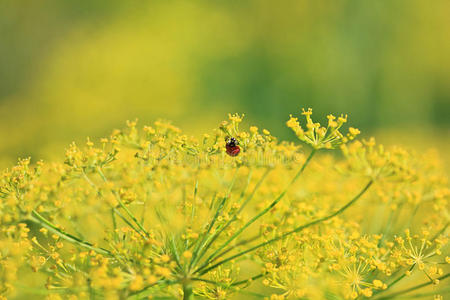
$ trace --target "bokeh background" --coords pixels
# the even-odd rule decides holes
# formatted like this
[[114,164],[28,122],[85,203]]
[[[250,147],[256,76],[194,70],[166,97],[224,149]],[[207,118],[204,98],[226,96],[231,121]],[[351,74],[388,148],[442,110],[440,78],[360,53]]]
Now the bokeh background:
[[383,141],[415,145],[419,148],[436,147],[444,154],[450,151],[450,0],[403,0],[362,1],[356,0],[228,1],[42,0],[38,1],[0,0],[0,167],[9,166],[20,156],[48,159],[55,155],[62,155],[68,143],[106,135],[114,128],[121,127],[127,119],[139,118],[140,123],[149,123],[158,118],[170,119],[190,134],[208,131],[216,126],[230,112],[244,112],[250,121],[285,139],[294,138],[284,124],[290,113],[299,112],[301,107],[312,107],[316,115],[348,113],[353,126],[358,127],[367,135],[375,134]]

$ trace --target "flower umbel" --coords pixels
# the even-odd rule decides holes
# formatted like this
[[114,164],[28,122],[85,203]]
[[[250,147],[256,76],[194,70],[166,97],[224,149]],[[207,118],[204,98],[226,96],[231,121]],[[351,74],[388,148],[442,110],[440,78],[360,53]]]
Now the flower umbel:
[[[449,190],[445,172],[435,160],[398,148],[384,148],[371,139],[349,143],[360,131],[351,127],[345,135],[340,131],[347,118],[329,115],[326,128],[312,121],[310,109],[302,112],[306,121],[302,128],[294,116],[286,123],[302,141],[313,148],[305,154],[299,143],[280,141],[267,129],[246,125],[241,115],[233,114],[216,129],[196,137],[188,136],[170,122],[159,120],[141,128],[136,121],[128,121],[125,127],[100,140],[87,139],[86,143],[69,145],[64,161],[44,163],[22,158],[15,167],[3,171],[0,180],[0,300],[26,297],[56,299],[206,299],[248,298],[249,293],[257,297],[275,299],[337,299],[376,296],[418,295],[421,288],[447,280],[449,259],[447,231],[449,220],[448,206]],[[234,137],[242,149],[237,156],[226,155],[226,137]],[[314,155],[319,149],[334,149],[340,146],[344,155]],[[444,284],[436,286],[436,294],[445,293]],[[406,228],[423,234],[399,234]],[[258,291],[253,290],[258,280],[266,287]],[[400,289],[406,277],[411,288]]]
[[340,132],[340,128],[347,122],[347,115],[342,115],[337,118],[331,114],[327,116],[328,120],[328,127],[323,127],[318,123],[313,121],[311,117],[312,113],[312,109],[310,107],[307,111],[303,110],[302,114],[306,120],[306,129],[303,129],[298,120],[299,119],[290,115],[290,119],[286,123],[288,127],[292,129],[298,138],[315,149],[332,149],[353,139],[361,132],[357,129],[350,127],[348,133],[345,135]]

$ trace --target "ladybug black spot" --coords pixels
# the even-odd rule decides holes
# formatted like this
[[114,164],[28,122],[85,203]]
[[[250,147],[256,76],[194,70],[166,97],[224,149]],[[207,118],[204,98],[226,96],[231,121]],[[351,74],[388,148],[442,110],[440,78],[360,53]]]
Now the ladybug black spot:
[[227,142],[227,144],[225,144],[229,147],[235,147],[238,143],[238,141],[233,137],[231,137]]

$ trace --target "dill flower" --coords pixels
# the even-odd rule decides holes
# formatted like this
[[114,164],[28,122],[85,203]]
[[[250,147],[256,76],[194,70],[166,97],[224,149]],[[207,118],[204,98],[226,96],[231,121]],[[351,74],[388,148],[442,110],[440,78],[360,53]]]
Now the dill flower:
[[344,168],[340,167],[347,172],[352,173],[358,173],[373,179],[374,180],[381,179],[385,179],[409,181],[415,180],[417,176],[411,164],[411,157],[408,152],[400,148],[394,148],[390,151],[386,150],[383,145],[376,145],[375,139],[373,137],[368,140],[356,141],[347,145],[341,145],[342,152],[347,158]]
[[328,127],[323,127],[318,123],[314,122],[311,117],[312,113],[312,109],[310,107],[307,111],[303,110],[302,115],[305,117],[306,121],[305,129],[303,129],[298,120],[299,119],[290,115],[290,119],[286,123],[287,126],[292,129],[298,138],[303,142],[309,145],[315,149],[333,149],[342,144],[354,139],[360,132],[359,130],[351,127],[349,128],[349,132],[345,135],[339,131],[343,124],[347,122],[347,115],[342,115],[337,118],[332,115],[328,115]]
[[[229,299],[236,296],[247,300],[249,287],[257,287],[257,281],[266,287],[253,293],[269,299],[318,299],[396,296],[414,292],[429,284],[437,285],[436,295],[445,292],[441,284],[448,276],[449,259],[447,230],[449,189],[445,173],[435,159],[398,148],[388,148],[375,144],[374,139],[351,141],[360,131],[351,127],[345,136],[340,130],[348,117],[329,115],[327,128],[313,122],[311,109],[303,112],[306,122],[301,127],[297,118],[292,117],[286,122],[302,142],[314,148],[307,156],[299,143],[280,141],[268,130],[246,125],[242,115],[232,114],[215,129],[198,137],[188,136],[170,122],[161,120],[142,126],[135,120],[100,140],[88,139],[82,144],[69,144],[63,161],[33,163],[31,159],[20,159],[15,167],[2,171],[0,180],[0,299],[22,297],[42,288],[50,299],[143,299],[147,297],[170,299]],[[226,155],[225,140],[228,136],[236,137],[242,150],[237,157]],[[317,149],[335,149],[340,147],[344,155],[313,156]],[[418,284],[409,291],[399,289],[405,278]],[[27,281],[21,278],[32,278],[33,286]],[[412,232],[400,233],[410,227]]]
[[441,247],[447,243],[447,238],[429,240],[429,231],[424,231],[421,236],[417,234],[411,235],[410,230],[407,229],[404,236],[397,236],[395,239],[396,246],[392,250],[394,254],[393,256],[400,265],[407,266],[409,267],[409,276],[412,271],[417,269],[425,274],[426,277],[433,283],[438,284],[439,280],[435,278],[441,276],[445,273],[444,272],[440,265],[444,263],[439,261],[439,258],[442,254]]

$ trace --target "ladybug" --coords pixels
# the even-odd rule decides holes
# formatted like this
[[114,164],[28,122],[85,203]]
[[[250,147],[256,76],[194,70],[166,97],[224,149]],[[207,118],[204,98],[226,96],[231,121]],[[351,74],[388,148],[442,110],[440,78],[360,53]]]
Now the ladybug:
[[237,140],[233,137],[226,139],[226,153],[231,156],[237,156],[240,152],[240,147],[237,145],[239,144]]

